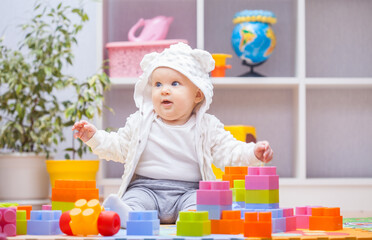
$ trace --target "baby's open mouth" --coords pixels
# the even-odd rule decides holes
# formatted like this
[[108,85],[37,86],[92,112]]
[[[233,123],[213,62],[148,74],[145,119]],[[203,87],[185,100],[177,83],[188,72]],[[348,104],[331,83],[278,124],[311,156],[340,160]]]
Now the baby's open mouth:
[[164,100],[163,102],[162,100],[162,104],[171,104],[172,102],[168,100]]

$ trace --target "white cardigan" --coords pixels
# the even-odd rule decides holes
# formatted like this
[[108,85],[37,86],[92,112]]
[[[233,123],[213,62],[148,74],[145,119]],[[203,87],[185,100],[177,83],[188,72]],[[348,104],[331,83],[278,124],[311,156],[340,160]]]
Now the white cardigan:
[[[196,143],[198,160],[202,177],[204,181],[216,179],[211,166],[212,162],[217,167],[222,169],[226,166],[238,166],[259,165],[260,161],[255,157],[254,150],[254,143],[246,143],[236,140],[228,131],[224,130],[224,126],[215,116],[204,113],[196,127]],[[152,119],[145,119],[140,110],[128,117],[125,127],[121,128],[116,132],[109,133],[102,130],[97,131],[95,135],[90,140],[85,143],[92,148],[94,154],[98,154],[99,158],[124,163],[125,167],[121,186],[117,195],[121,198],[125,192],[132,178],[141,155],[146,145],[152,120],[153,121],[156,114],[146,114]]]

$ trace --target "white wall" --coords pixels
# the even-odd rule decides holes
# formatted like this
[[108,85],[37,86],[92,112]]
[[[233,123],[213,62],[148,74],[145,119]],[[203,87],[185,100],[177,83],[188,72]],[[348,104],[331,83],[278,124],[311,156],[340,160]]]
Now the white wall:
[[[99,67],[97,59],[98,59],[97,53],[99,53],[97,49],[97,37],[98,23],[97,18],[99,1],[88,0],[84,1],[70,0],[63,0],[64,5],[70,5],[73,7],[83,6],[90,19],[83,27],[83,31],[79,33],[78,39],[78,46],[74,48],[75,59],[73,66],[65,69],[66,73],[70,74],[81,81],[83,81],[89,76],[96,72]],[[4,37],[4,43],[13,49],[18,47],[18,43],[24,36],[19,25],[26,23],[33,17],[33,10],[36,0],[1,0],[0,11],[0,37]],[[54,156],[55,159],[61,159],[64,155],[63,149],[71,145],[71,131],[67,128],[64,133],[68,141],[58,146],[58,152]],[[58,95],[59,99],[74,97],[73,92],[67,91]],[[38,2],[56,5],[62,1],[52,0],[49,1],[43,0]],[[97,158],[90,154],[84,158]]]

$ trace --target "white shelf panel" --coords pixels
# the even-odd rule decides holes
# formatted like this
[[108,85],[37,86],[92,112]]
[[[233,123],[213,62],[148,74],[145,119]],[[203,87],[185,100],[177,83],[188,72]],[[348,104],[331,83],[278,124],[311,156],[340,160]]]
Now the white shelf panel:
[[307,88],[325,88],[330,87],[335,88],[333,87],[340,88],[363,88],[365,87],[372,88],[372,78],[306,78],[305,83]]
[[[230,77],[224,77],[222,78],[212,78],[213,85],[217,88],[243,88],[241,87],[247,88],[251,87],[258,88],[294,88],[298,86],[299,82],[297,78],[254,78]],[[112,78],[110,79],[112,83],[112,87],[117,88],[133,88],[135,83],[139,78],[133,77],[131,78]]]

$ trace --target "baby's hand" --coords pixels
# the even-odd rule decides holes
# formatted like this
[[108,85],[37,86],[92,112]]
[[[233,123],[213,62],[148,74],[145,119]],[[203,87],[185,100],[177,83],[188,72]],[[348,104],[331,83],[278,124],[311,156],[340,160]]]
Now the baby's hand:
[[263,162],[266,163],[271,161],[273,157],[273,152],[268,142],[266,141],[259,141],[261,142],[257,142],[254,148],[254,152],[257,158],[258,159]]
[[97,131],[96,127],[92,124],[84,120],[82,120],[80,121],[75,123],[73,127],[72,126],[72,130],[76,130],[78,131],[74,133],[74,137],[76,138],[80,138],[83,142],[85,142],[92,138],[92,137],[96,132]]

